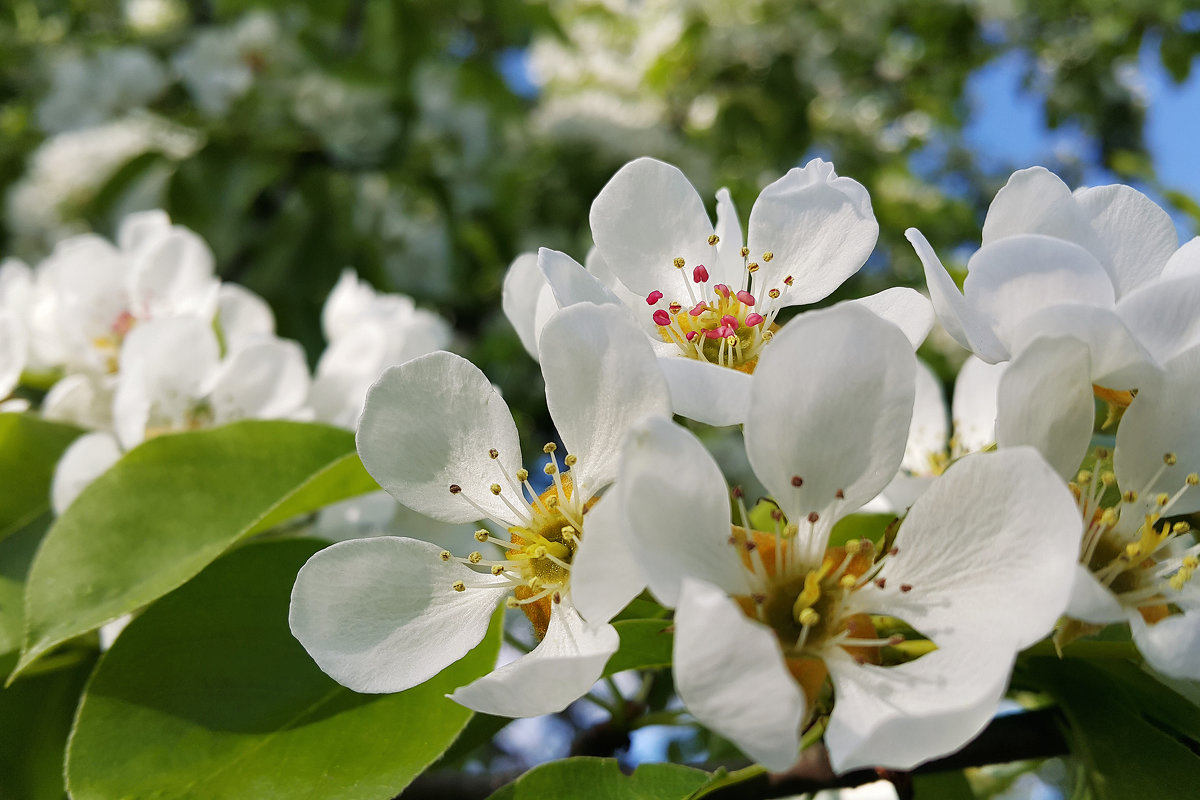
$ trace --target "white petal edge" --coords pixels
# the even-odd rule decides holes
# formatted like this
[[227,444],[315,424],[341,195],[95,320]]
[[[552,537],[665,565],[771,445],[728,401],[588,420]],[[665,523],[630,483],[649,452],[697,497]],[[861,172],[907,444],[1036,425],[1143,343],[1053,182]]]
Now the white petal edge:
[[1172,678],[1196,681],[1200,680],[1200,610],[1190,610],[1180,614],[1174,614],[1152,625],[1148,625],[1137,612],[1129,614],[1131,633],[1139,650],[1153,668]]
[[905,287],[893,287],[865,297],[847,301],[864,306],[880,317],[896,325],[903,331],[915,350],[922,344],[932,328],[935,318],[933,306],[930,300],[916,290]]
[[614,486],[586,513],[582,540],[573,557],[570,580],[571,594],[575,607],[584,618],[592,623],[603,623],[609,621],[646,587],[646,579],[641,565],[631,550],[625,531],[627,522],[618,487]]
[[51,489],[52,506],[56,515],[62,515],[82,491],[120,459],[122,451],[115,438],[107,432],[93,432],[82,436],[73,441],[56,464]]
[[674,412],[690,419],[714,426],[738,425],[744,422],[748,414],[751,376],[734,369],[676,355],[660,356],[658,363],[669,388],[671,406]]
[[547,286],[546,280],[538,265],[538,256],[534,253],[522,253],[510,265],[503,281],[501,303],[503,312],[515,330],[526,351],[536,360],[538,332],[536,325],[536,313],[540,294]]
[[[325,673],[346,687],[364,693],[398,692],[416,686],[464,656],[482,640],[497,605],[512,588],[506,580],[474,571],[456,561],[441,561],[438,545],[405,538],[386,536],[340,542],[314,554],[299,571],[291,596],[289,623],[292,632]],[[473,588],[457,593],[451,585],[460,579]]]
[[948,438],[947,406],[944,397],[940,380],[924,362],[918,359],[916,363],[916,372],[914,405],[907,443],[901,467],[914,475],[930,474],[934,459],[946,451]]
[[1160,276],[1164,279],[1200,274],[1200,236],[1196,236],[1182,245],[1168,260]]
[[952,428],[957,451],[961,453],[980,451],[996,442],[995,430],[998,405],[999,383],[1008,363],[990,364],[973,355],[968,357],[960,368],[955,383],[951,408]]
[[1127,613],[1112,591],[1100,584],[1091,571],[1081,564],[1077,564],[1070,599],[1065,613],[1068,617],[1090,623],[1105,625],[1126,620]]
[[676,688],[688,711],[706,726],[737,744],[746,754],[772,771],[784,771],[799,758],[800,726],[807,708],[804,694],[787,669],[774,633],[767,627],[746,617],[738,605],[720,590],[701,580],[685,579],[675,620],[674,665]]

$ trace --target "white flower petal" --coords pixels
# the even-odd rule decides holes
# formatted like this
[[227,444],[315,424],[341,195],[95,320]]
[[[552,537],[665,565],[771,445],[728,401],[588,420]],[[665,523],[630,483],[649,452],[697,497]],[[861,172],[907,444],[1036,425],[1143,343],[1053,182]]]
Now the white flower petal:
[[658,359],[659,367],[667,382],[674,412],[690,419],[716,426],[736,425],[745,421],[749,407],[751,376],[740,371],[676,355],[668,355]]
[[273,314],[268,304],[257,294],[237,284],[225,282],[220,285],[218,296],[218,317],[222,338],[228,351],[235,351],[256,338],[274,335],[275,325]]
[[794,764],[799,757],[800,725],[806,710],[805,696],[787,669],[773,631],[746,617],[736,603],[715,587],[691,578],[685,579],[675,620],[674,665],[676,688],[688,711],[706,726],[737,744],[748,756],[773,771],[783,771]]
[[136,251],[129,280],[132,309],[135,315],[141,318],[157,318],[182,314],[210,318],[215,312],[220,283],[214,274],[214,257],[207,244],[198,235],[183,227],[173,226],[168,230],[147,240]]
[[[470,362],[449,352],[436,352],[387,369],[369,391],[356,436],[358,451],[368,472],[400,503],[441,521],[457,523],[480,519],[481,514],[465,497],[477,504],[487,516],[510,526],[517,520],[502,500],[487,489],[493,483],[499,483],[511,494],[500,467],[513,476],[522,465],[519,438],[507,405],[484,374]],[[448,489],[453,484],[462,487],[462,493],[452,494]],[[499,458],[491,459],[489,449],[497,449]]]
[[61,515],[86,487],[120,459],[122,452],[115,438],[107,432],[93,432],[82,436],[73,441],[56,464],[51,489],[52,506],[56,515]]
[[83,428],[94,429],[107,429],[113,426],[113,394],[115,386],[114,376],[98,376],[88,373],[76,373],[64,377],[53,385],[43,400],[42,415],[49,420],[69,423]]
[[322,330],[327,340],[334,341],[356,326],[365,314],[369,313],[376,300],[376,292],[367,282],[360,280],[354,270],[347,268],[342,271],[337,282],[328,296],[322,309]]
[[120,356],[121,370],[113,400],[113,416],[117,437],[125,448],[131,448],[144,439],[148,429],[183,430],[190,426],[190,416],[209,393],[218,374],[219,348],[211,322],[195,317],[167,317],[138,324],[125,339]]
[[969,356],[960,368],[955,384],[951,410],[953,434],[959,452],[974,452],[994,444],[996,440],[995,428],[1000,380],[1008,363],[990,364],[974,356]]
[[1110,273],[1118,297],[1157,278],[1169,259],[1179,246],[1178,235],[1169,214],[1140,192],[1126,185],[1108,185],[1078,190],[1074,195],[1075,200],[1108,254],[1108,263],[1101,259]]
[[1040,338],[1069,336],[1087,344],[1091,359],[1092,382],[1118,389],[1134,388],[1158,371],[1154,359],[1140,343],[1114,310],[1078,304],[1067,304],[1043,308],[1022,321],[1021,328],[1012,344],[1013,353],[1018,353],[1032,341]]
[[600,677],[609,658],[619,647],[619,636],[611,625],[588,626],[569,602],[569,597],[552,606],[550,621],[545,637],[533,651],[460,688],[448,697],[477,712],[509,717],[529,717],[558,712],[586,693]]
[[932,475],[924,475],[912,476],[900,473],[883,489],[879,496],[868,503],[860,510],[869,513],[901,513],[907,510],[924,492],[935,479]]
[[741,287],[746,261],[740,253],[744,240],[736,209],[728,189],[720,188],[716,195],[716,221],[715,231],[720,240],[717,246],[717,255],[710,267],[711,282],[726,284],[736,291]]
[[[784,276],[791,275],[796,279],[780,300],[787,305],[811,303],[826,297],[864,264],[874,248],[878,235],[878,228],[866,189],[853,179],[837,176],[831,163],[812,158],[803,168],[795,168],[763,189],[751,210],[747,237],[751,260],[759,263],[760,269],[754,280],[759,292],[775,287],[781,288]],[[762,258],[764,252],[772,252],[773,258],[768,262]]]
[[576,608],[583,617],[593,623],[606,622],[618,613],[646,587],[646,579],[642,567],[631,550],[624,529],[627,523],[618,488],[614,486],[602,499],[587,512],[582,540],[573,557],[570,581],[572,599]]
[[906,334],[914,349],[919,347],[928,335],[935,320],[933,305],[926,297],[914,289],[903,287],[893,287],[866,297],[848,301],[866,307],[878,316],[898,326]]
[[1200,680],[1200,610],[1190,610],[1180,614],[1172,615],[1152,625],[1148,625],[1137,612],[1129,614],[1131,633],[1139,650],[1153,668],[1172,678],[1196,681]]
[[145,247],[152,239],[165,233],[171,229],[170,219],[166,212],[162,210],[157,209],[130,213],[123,218],[118,228],[117,241],[119,248],[126,253],[132,253]]
[[1160,362],[1164,362],[1180,352],[1200,343],[1200,278],[1200,273],[1156,281],[1130,294],[1117,305],[1117,313],[1140,343]]
[[909,341],[896,326],[851,303],[805,314],[789,322],[764,350],[752,380],[749,414],[745,426],[746,449],[754,472],[779,502],[790,520],[801,522],[813,512],[818,514],[826,531],[836,516],[850,513],[878,494],[897,472],[904,454],[915,393],[915,358]]
[[1164,279],[1200,274],[1200,235],[1183,244],[1170,258],[1164,267],[1160,277]]
[[540,342],[541,363],[545,379],[548,410],[568,452],[579,458],[573,470],[577,490],[589,498],[615,478],[621,438],[632,424],[646,415],[670,415],[668,389],[646,337],[639,331],[623,305],[579,303],[561,310],[546,323]]
[[25,329],[16,315],[0,308],[0,399],[6,398],[18,384],[26,363],[27,349]]
[[[512,587],[504,579],[478,573],[455,561],[441,561],[437,544],[389,536],[340,542],[314,554],[299,571],[292,593],[289,620],[291,631],[325,673],[353,691],[372,693],[397,692],[416,686],[464,656],[483,639],[494,609]],[[471,587],[460,593],[451,587],[459,579]]]
[[1073,479],[1088,449],[1094,425],[1095,411],[1088,347],[1083,343],[1071,337],[1037,339],[1012,361],[1000,379],[998,391],[997,443],[1002,447],[1029,445],[1035,447],[1064,479]]
[[993,331],[990,322],[968,303],[922,233],[915,228],[909,228],[905,234],[922,262],[931,299],[938,319],[946,330],[958,343],[986,361],[995,362],[1007,360],[1010,354]]
[[621,301],[597,278],[590,273],[579,263],[564,253],[546,248],[540,248],[538,254],[538,266],[552,290],[560,308],[578,303],[587,302],[599,305],[608,304],[622,305]]
[[714,232],[701,198],[680,170],[666,163],[649,158],[639,158],[623,166],[601,191],[592,204],[589,218],[595,244],[611,270],[630,290],[644,296],[657,289],[664,290],[680,281],[672,261],[677,257],[684,258],[687,270],[711,262],[715,254],[707,240]]
[[241,419],[274,419],[287,418],[302,408],[309,394],[310,380],[305,354],[297,342],[268,337],[251,343],[232,353],[222,364],[210,398],[215,422],[220,423]]
[[968,303],[993,323],[998,336],[1012,351],[1012,343],[1021,333],[1025,319],[1040,309],[1070,303],[1112,308],[1114,304],[1113,287],[1105,270],[1092,254],[1078,245],[1048,236],[1027,234],[1007,237],[984,246],[971,257],[964,286],[964,294]]
[[388,365],[388,334],[385,326],[367,320],[332,340],[320,357],[310,391],[309,402],[319,420],[345,428],[354,429],[360,417],[368,390]]
[[917,359],[914,406],[907,443],[902,463],[903,468],[916,475],[929,473],[934,457],[941,455],[946,449],[948,437],[947,410],[940,380],[925,363]]
[[728,489],[719,467],[695,435],[665,418],[645,420],[630,432],[623,449],[620,479],[614,488],[623,506],[629,548],[636,553],[652,593],[667,607],[677,606],[682,581],[689,576],[700,578],[731,594],[749,594],[747,575],[737,551],[727,543],[730,535],[730,509]]
[[825,658],[837,699],[824,736],[834,771],[840,773],[859,768],[884,767],[907,770],[923,762],[959,749],[987,725],[1004,693],[1015,652],[998,653],[991,648],[954,647],[936,650],[913,662],[886,667],[858,663],[846,655]]
[[548,287],[546,280],[538,265],[538,256],[533,253],[523,253],[512,262],[504,278],[502,294],[502,309],[526,350],[532,356],[537,360],[537,342],[540,332],[535,323],[540,293]]
[[[1162,379],[1145,384],[1124,414],[1117,432],[1114,465],[1118,487],[1139,492],[1140,502],[1149,509],[1158,493],[1173,495],[1185,486],[1185,475],[1200,471],[1200,416],[1195,408],[1200,393],[1200,345],[1186,351],[1168,362]],[[1172,516],[1200,510],[1200,487],[1188,487],[1168,511]],[[1164,466],[1164,457],[1169,452],[1176,456],[1176,466]]]
[[851,595],[854,608],[898,616],[933,640],[939,648],[962,647],[991,651],[998,663],[1009,664],[1016,651],[1045,637],[1066,607],[1072,589],[1083,523],[1069,490],[1034,449],[1021,447],[965,456],[932,484],[911,508],[895,540],[898,552],[887,559],[880,574],[887,581],[884,588],[870,586]]
[[1109,624],[1126,620],[1127,613],[1112,591],[1100,584],[1091,571],[1082,564],[1077,564],[1070,598],[1065,614],[1072,618],[1093,624]]
[[1014,172],[1005,185],[997,193],[989,207],[983,228],[982,241],[984,245],[1015,235],[1039,233],[1077,243],[1092,252],[1099,260],[1103,254],[1103,247],[1065,183],[1043,167],[1037,166]]

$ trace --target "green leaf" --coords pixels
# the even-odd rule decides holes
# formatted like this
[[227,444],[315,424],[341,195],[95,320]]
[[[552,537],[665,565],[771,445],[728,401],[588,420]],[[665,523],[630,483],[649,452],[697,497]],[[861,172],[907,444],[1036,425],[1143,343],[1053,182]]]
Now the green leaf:
[[1154,707],[1142,707],[1142,701],[1160,690],[1149,688],[1150,676],[1123,674],[1120,679],[1098,665],[1078,659],[1063,662],[1049,658],[1029,659],[1027,667],[1030,676],[1039,681],[1060,705],[1069,723],[1068,737],[1072,751],[1086,766],[1086,777],[1097,800],[1121,800],[1132,797],[1192,797],[1195,789],[1195,776],[1200,773],[1200,757],[1174,735],[1165,731],[1152,714]]
[[611,656],[604,669],[605,676],[632,669],[653,669],[667,667],[672,663],[673,634],[665,629],[673,624],[671,620],[653,619],[649,620],[626,620],[614,622],[613,625],[620,637],[619,649]]
[[[51,522],[51,515],[46,513],[20,531],[0,541],[0,655],[14,653],[20,648],[24,626],[23,598],[28,572],[38,546]],[[9,669],[13,664],[6,664]]]
[[443,697],[446,693],[492,669],[499,648],[500,624],[497,617],[487,638],[467,656],[426,683],[402,693],[364,696],[345,689],[323,674],[290,633],[287,620],[290,591],[299,568],[323,543],[306,540],[275,540],[250,544],[218,560],[193,580],[136,617],[105,656],[84,693],[67,758],[68,787],[74,800],[140,797],[172,798],[275,798],[384,799],[394,796],[449,746],[471,718],[471,711]]
[[938,772],[913,775],[913,784],[914,796],[921,800],[927,798],[941,800],[975,800],[976,795],[972,790],[969,782],[962,771]]
[[189,580],[239,539],[288,518],[378,487],[358,462],[352,432],[323,425],[278,421],[245,421],[213,429],[158,437],[138,446],[83,491],[46,536],[30,570],[25,599],[26,631],[18,673],[51,647],[146,605]]
[[577,757],[548,763],[532,769],[491,795],[489,800],[542,800],[550,798],[586,797],[590,800],[684,800],[705,786],[712,779],[709,774],[700,770],[673,764],[642,764],[629,776],[622,774],[615,759]]
[[863,513],[856,513],[843,518],[835,524],[830,535],[829,546],[842,546],[852,539],[869,538],[878,545],[883,539],[888,526],[897,516],[893,514]]
[[0,691],[0,797],[9,800],[61,800],[65,795],[63,764],[65,746],[81,691],[94,663],[94,650],[66,668],[27,677]]
[[73,427],[45,421],[33,415],[6,413],[0,415],[0,490],[0,540],[23,528],[50,508],[50,486],[55,466],[61,455],[81,431]]

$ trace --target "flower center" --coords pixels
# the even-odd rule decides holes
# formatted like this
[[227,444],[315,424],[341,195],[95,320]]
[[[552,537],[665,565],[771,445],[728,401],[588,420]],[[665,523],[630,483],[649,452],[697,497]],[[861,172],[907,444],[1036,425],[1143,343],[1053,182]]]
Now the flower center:
[[1106,448],[1096,448],[1094,469],[1081,471],[1070,485],[1087,526],[1082,540],[1080,561],[1092,571],[1098,581],[1112,591],[1123,605],[1137,609],[1151,625],[1170,614],[1168,590],[1181,591],[1200,566],[1200,545],[1188,546],[1190,526],[1186,521],[1171,522],[1166,519],[1172,506],[1189,488],[1200,485],[1200,474],[1187,473],[1175,494],[1162,492],[1149,497],[1149,491],[1167,471],[1176,466],[1177,460],[1173,453],[1164,454],[1163,464],[1142,490],[1119,491],[1111,466],[1110,453]]
[[103,356],[106,370],[112,375],[119,371],[119,353],[125,338],[139,320],[128,310],[122,310],[110,326],[108,333],[92,338],[92,344]]
[[[506,578],[512,585],[514,594],[505,601],[509,608],[520,608],[529,619],[539,640],[546,635],[552,604],[560,602],[564,593],[569,590],[571,563],[581,540],[584,514],[597,502],[595,498],[585,500],[576,492],[570,474],[561,474],[555,454],[557,446],[549,442],[542,450],[550,457],[543,470],[552,480],[551,485],[539,495],[530,484],[528,471],[522,468],[511,477],[498,460],[499,452],[491,448],[489,455],[497,466],[509,490],[499,483],[490,484],[489,491],[503,500],[520,522],[507,527],[510,538],[507,542],[494,536],[486,529],[476,530],[475,539],[482,543],[491,543],[505,549],[504,560],[487,560],[479,550],[464,558],[454,556],[447,550],[441,553],[442,561],[454,560],[469,566],[488,569],[491,575]],[[479,510],[482,518],[489,518],[488,513],[466,495],[458,484],[452,484],[449,492],[464,498]],[[452,586],[458,592],[473,587],[460,580]],[[569,455],[564,459],[567,466],[572,467],[578,462],[575,456]],[[509,494],[515,496],[516,502],[508,499]]]
[[[742,247],[743,273],[737,289],[722,283],[710,283],[709,272],[704,265],[694,265],[689,272],[684,258],[676,257],[672,263],[680,274],[687,296],[668,300],[662,290],[654,290],[645,300],[653,309],[652,318],[663,340],[675,344],[682,355],[748,373],[753,373],[761,350],[779,327],[773,322],[781,306],[780,299],[793,283],[793,276],[784,277],[781,287],[770,287],[764,299],[751,294],[753,276],[759,269],[758,262],[749,262],[749,249]],[[772,261],[774,254],[766,251],[761,257],[764,262]],[[707,242],[712,246],[718,244],[719,238],[713,234]]]

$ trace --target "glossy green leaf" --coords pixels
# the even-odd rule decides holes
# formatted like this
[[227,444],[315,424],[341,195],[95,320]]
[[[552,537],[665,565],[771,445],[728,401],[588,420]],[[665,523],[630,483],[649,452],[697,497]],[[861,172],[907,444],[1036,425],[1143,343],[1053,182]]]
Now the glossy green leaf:
[[706,785],[712,779],[709,774],[700,770],[673,764],[642,764],[630,775],[623,775],[615,759],[577,757],[549,763],[536,767],[491,795],[489,800],[543,800],[547,798],[586,798],[590,800],[684,800]]
[[393,797],[452,743],[472,715],[443,695],[493,668],[501,636],[498,618],[482,644],[433,679],[404,693],[364,696],[345,689],[323,674],[288,631],[287,614],[291,588],[298,568],[323,544],[310,540],[277,540],[249,544],[218,560],[187,585],[160,600],[132,621],[103,659],[85,691],[67,758],[68,785],[74,800],[105,800],[130,797],[281,800],[305,798],[369,800]]
[[[46,513],[20,531],[0,541],[0,655],[14,653],[20,648],[24,626],[23,598],[28,572],[37,548],[51,521],[51,515]],[[1,672],[6,675],[7,668]]]
[[7,800],[61,800],[65,795],[63,764],[65,747],[81,691],[95,661],[95,650],[75,653],[75,659],[63,668],[26,677],[0,691],[0,798]]
[[50,508],[50,486],[55,466],[60,456],[81,431],[70,426],[49,422],[29,414],[0,413],[0,492],[0,540],[23,528]]
[[889,526],[896,518],[895,514],[857,513],[840,519],[834,526],[831,532],[829,542],[830,546],[840,546],[852,539],[868,538],[878,544],[883,540]]
[[26,633],[18,672],[54,645],[150,603],[190,579],[243,536],[328,503],[378,488],[358,461],[351,432],[323,425],[278,421],[247,421],[208,430],[158,437],[134,449],[86,489],[49,531],[31,567],[25,599]]
[[[1161,721],[1155,719],[1153,706],[1144,706],[1145,697],[1168,689],[1163,687],[1150,688],[1151,676],[1128,673],[1116,675],[1100,666],[1078,659],[1060,662],[1054,658],[1029,659],[1027,670],[1058,702],[1069,724],[1068,737],[1073,754],[1085,764],[1088,783],[1097,800],[1122,800],[1133,797],[1194,797],[1196,775],[1200,774],[1200,757],[1177,736],[1165,731]],[[1195,708],[1181,697],[1178,702]]]
[[620,637],[619,649],[611,656],[604,669],[604,675],[611,675],[625,670],[636,669],[651,669],[668,667],[672,662],[673,633],[667,629],[672,625],[672,620],[653,619],[649,620],[627,620],[614,622],[613,625]]

